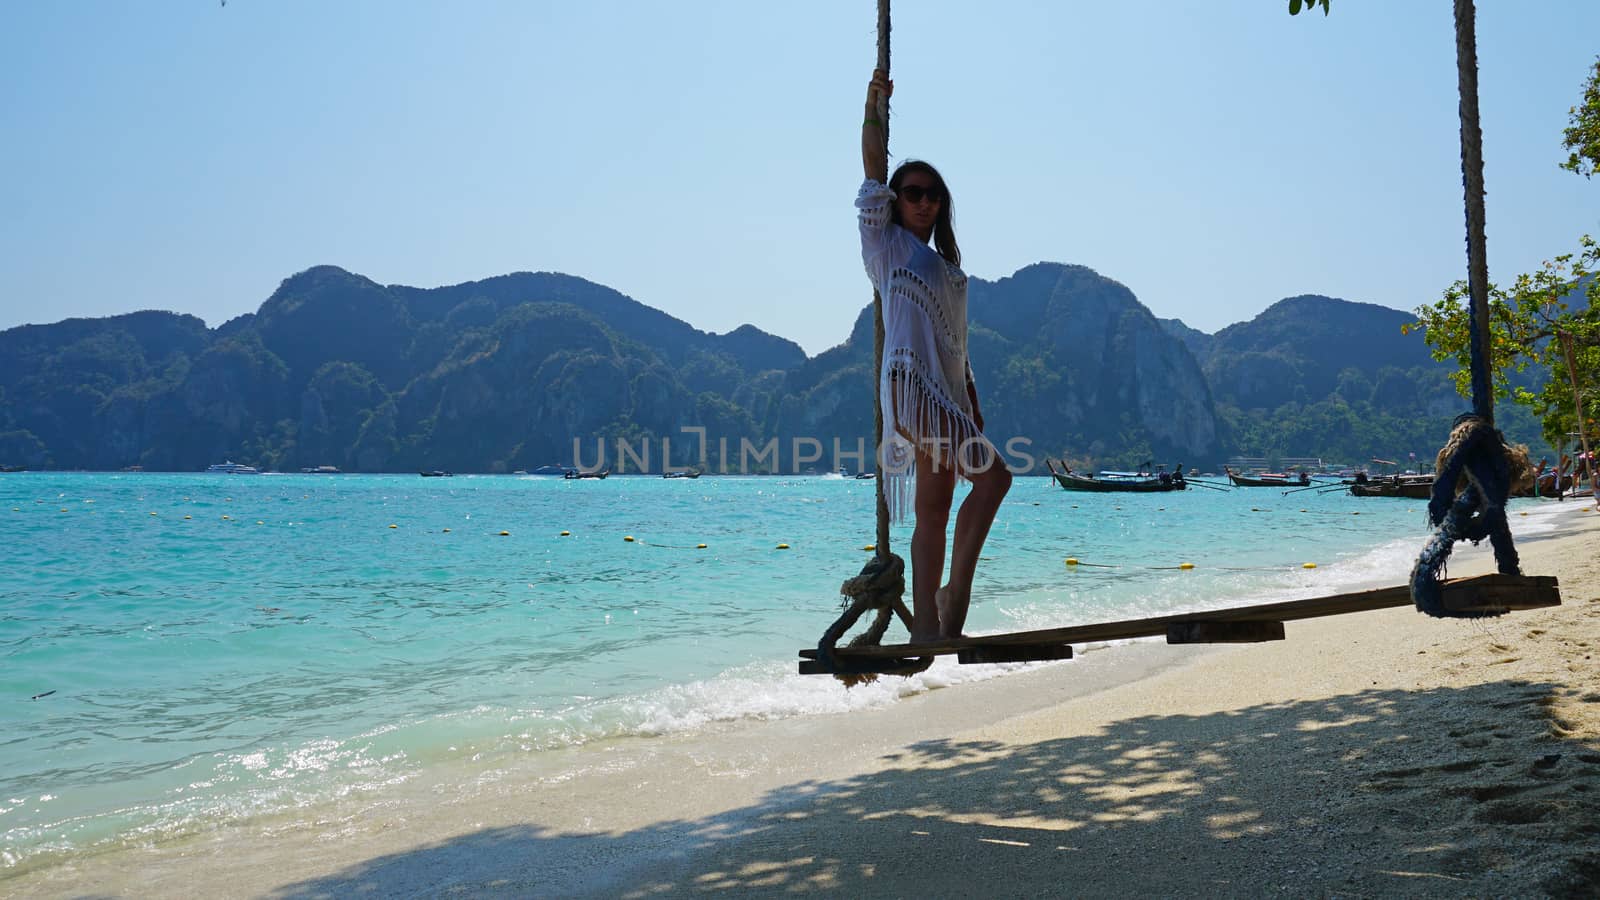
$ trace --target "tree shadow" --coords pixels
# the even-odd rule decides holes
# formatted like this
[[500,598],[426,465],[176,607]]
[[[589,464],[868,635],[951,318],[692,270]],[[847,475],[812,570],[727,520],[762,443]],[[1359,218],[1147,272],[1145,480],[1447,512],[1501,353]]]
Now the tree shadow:
[[884,770],[840,780],[800,782],[771,792],[758,804],[706,818],[665,822],[620,834],[560,833],[536,825],[482,830],[429,846],[364,861],[332,875],[287,885],[272,896],[287,898],[411,895],[602,896],[647,897],[688,893],[865,895],[968,894],[1171,895],[1352,894],[1593,896],[1600,892],[1600,748],[1577,737],[1563,707],[1600,701],[1600,695],[1549,683],[1505,682],[1415,692],[1378,690],[1328,699],[1261,705],[1231,712],[1130,718],[1090,734],[1022,744],[944,740],[919,743],[887,758]]

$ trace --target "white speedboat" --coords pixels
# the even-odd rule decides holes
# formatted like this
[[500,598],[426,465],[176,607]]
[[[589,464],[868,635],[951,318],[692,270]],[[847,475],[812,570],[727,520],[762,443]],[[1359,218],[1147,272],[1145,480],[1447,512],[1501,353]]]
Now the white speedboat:
[[225,461],[224,463],[211,465],[205,471],[212,474],[255,475],[260,474],[259,470],[251,466]]

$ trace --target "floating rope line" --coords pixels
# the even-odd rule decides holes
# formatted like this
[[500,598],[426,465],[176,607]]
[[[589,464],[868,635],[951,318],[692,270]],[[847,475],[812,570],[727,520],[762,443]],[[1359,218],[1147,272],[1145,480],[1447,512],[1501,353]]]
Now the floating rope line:
[[1082,567],[1112,569],[1133,569],[1153,571],[1187,571],[1205,568],[1221,571],[1248,571],[1279,572],[1297,569],[1314,569],[1319,566],[1313,562],[1242,567],[1217,566],[1203,567],[1191,562],[1184,562],[1176,565],[1154,566],[1127,564],[1102,564],[1085,562],[1074,557],[1067,557],[1064,563],[1070,568],[1078,568]]

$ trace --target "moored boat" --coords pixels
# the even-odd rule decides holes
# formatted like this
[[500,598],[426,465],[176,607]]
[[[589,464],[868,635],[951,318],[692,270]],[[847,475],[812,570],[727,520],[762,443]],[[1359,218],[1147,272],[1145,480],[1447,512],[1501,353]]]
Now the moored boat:
[[1257,473],[1253,475],[1242,475],[1233,471],[1230,467],[1225,466],[1224,470],[1232,484],[1239,487],[1285,487],[1306,486],[1311,483],[1310,475],[1303,471],[1297,476],[1292,476],[1286,473]]
[[206,473],[215,474],[250,475],[256,475],[260,474],[259,470],[251,466],[234,463],[230,460],[220,464],[214,464],[205,469]]
[[545,476],[564,476],[573,470],[564,466],[551,464],[549,465],[542,465],[537,467],[526,474]]
[[699,470],[693,469],[680,470],[670,471],[663,473],[662,477],[666,479],[696,479],[703,473]]
[[1538,464],[1536,474],[1530,485],[1521,490],[1514,490],[1511,495],[1515,497],[1561,497],[1573,488],[1577,480],[1575,473],[1566,471],[1571,461],[1564,455],[1557,468],[1546,468],[1547,460],[1541,459]]
[[608,468],[607,470],[593,471],[570,470],[564,473],[563,477],[568,480],[599,479],[604,479],[610,474]]
[[1066,490],[1097,493],[1112,492],[1147,493],[1186,490],[1187,484],[1182,473],[1183,467],[1180,463],[1172,473],[1161,471],[1155,473],[1139,472],[1102,472],[1097,475],[1086,475],[1074,473],[1063,462],[1061,471],[1057,471],[1053,463],[1047,458],[1046,463],[1059,485]]
[[453,473],[448,471],[440,470],[420,471],[419,473],[420,477],[453,477]]
[[1431,497],[1435,476],[1427,473],[1427,475],[1400,475],[1383,477],[1374,479],[1358,476],[1350,485],[1351,494],[1358,497],[1381,497],[1415,499],[1427,499]]

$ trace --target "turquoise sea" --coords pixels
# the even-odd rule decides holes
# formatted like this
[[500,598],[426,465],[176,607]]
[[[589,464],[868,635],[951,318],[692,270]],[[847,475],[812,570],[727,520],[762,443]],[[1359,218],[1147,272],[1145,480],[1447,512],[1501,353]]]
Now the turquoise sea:
[[[405,782],[433,765],[532,754],[598,741],[631,740],[740,720],[837,714],[1017,668],[940,665],[919,676],[847,691],[828,678],[795,676],[795,650],[813,643],[836,614],[839,582],[858,571],[873,533],[873,482],[830,477],[622,477],[577,482],[539,476],[265,476],[19,473],[0,476],[0,527],[6,563],[0,575],[0,878],[101,850],[175,837]],[[1019,478],[999,517],[979,569],[969,633],[1041,627],[1304,596],[1402,581],[1425,533],[1422,503],[1260,489],[1136,496],[1067,494],[1045,478]],[[1522,535],[1542,527],[1538,501],[1517,501],[1513,522]]]

